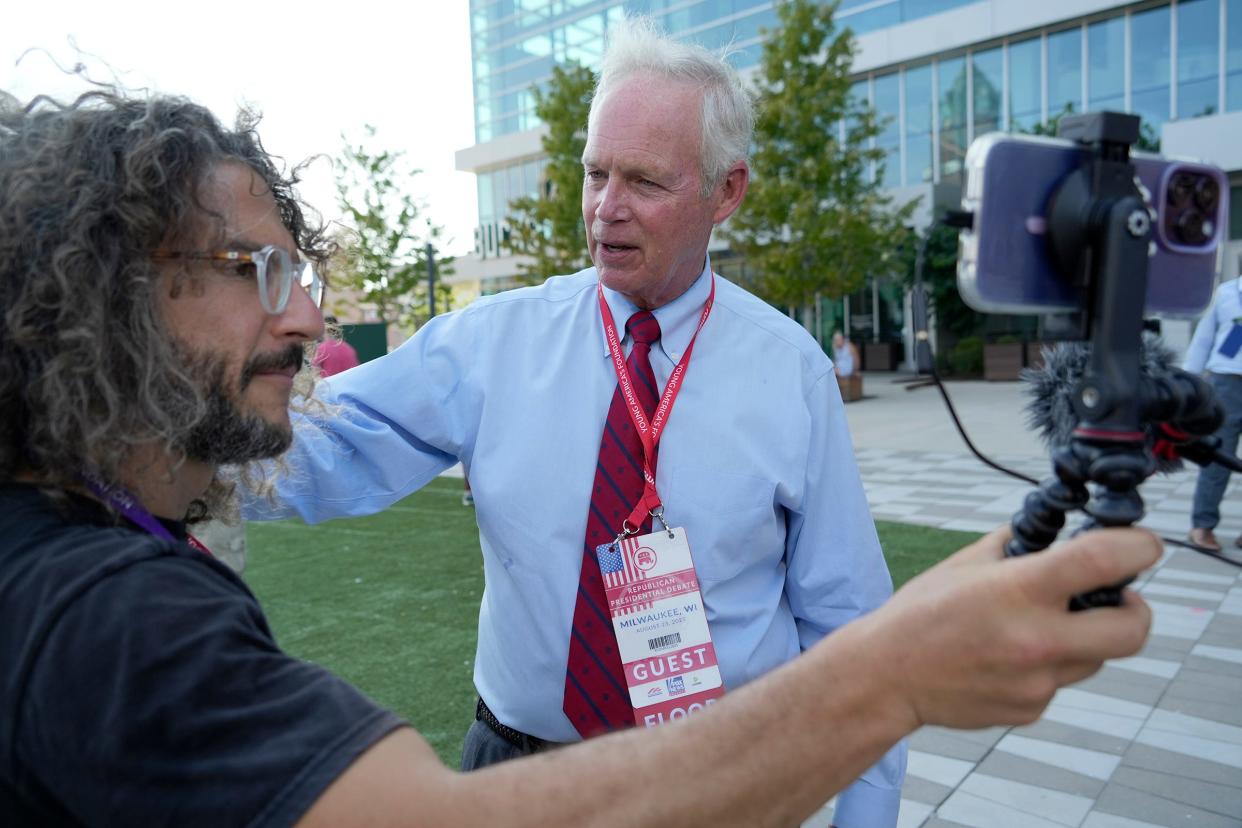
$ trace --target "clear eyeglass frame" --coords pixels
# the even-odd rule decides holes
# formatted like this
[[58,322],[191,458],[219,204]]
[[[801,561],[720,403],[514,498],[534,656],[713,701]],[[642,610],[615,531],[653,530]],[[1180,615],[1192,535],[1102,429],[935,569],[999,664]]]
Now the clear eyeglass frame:
[[262,307],[269,315],[280,315],[287,308],[294,280],[304,289],[316,307],[320,307],[324,290],[324,286],[313,263],[306,261],[294,263],[286,249],[273,245],[268,245],[257,251],[244,251],[232,250],[201,252],[179,252],[157,253],[152,258],[157,260],[185,259],[224,262],[239,262],[253,264]]

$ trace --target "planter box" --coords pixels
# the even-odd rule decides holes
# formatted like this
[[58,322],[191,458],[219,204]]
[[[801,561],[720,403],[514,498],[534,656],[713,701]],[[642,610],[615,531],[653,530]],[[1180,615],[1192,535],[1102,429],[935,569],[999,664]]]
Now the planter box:
[[863,369],[870,371],[895,371],[900,360],[900,352],[901,346],[897,343],[890,343],[886,342],[874,343],[864,343],[863,362]]
[[1025,348],[1024,343],[988,343],[984,345],[984,379],[990,381],[998,381],[1017,380],[1025,362]]
[[863,395],[862,386],[862,377],[860,373],[856,373],[846,376],[837,376],[839,386],[842,400],[847,403],[861,399]]
[[1044,348],[1052,349],[1059,343],[1056,341],[1036,341],[1027,344],[1027,363],[1028,367],[1038,370],[1043,368],[1044,364],[1043,353]]

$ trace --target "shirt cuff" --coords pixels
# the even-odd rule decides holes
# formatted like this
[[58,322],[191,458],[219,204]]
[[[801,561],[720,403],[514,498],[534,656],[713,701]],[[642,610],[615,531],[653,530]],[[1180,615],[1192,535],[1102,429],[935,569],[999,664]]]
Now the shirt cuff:
[[862,781],[858,781],[840,794],[833,812],[832,824],[838,828],[895,828],[900,808],[900,790],[877,789]]
[[906,746],[904,740],[890,750],[878,763],[838,795],[833,814],[832,824],[839,828],[896,828],[901,800],[901,786],[905,776],[906,756]]

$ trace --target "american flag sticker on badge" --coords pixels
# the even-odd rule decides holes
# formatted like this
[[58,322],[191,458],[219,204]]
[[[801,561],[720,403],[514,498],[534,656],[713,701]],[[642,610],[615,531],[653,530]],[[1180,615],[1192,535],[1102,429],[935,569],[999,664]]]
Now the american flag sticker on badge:
[[[646,572],[653,567],[657,559],[655,551],[645,546],[640,547],[633,539],[601,545],[595,549],[606,591],[632,584],[647,580]],[[653,604],[649,600],[627,604],[617,608],[616,614],[627,614],[652,608]]]
[[601,571],[605,578],[623,570],[624,566],[623,557],[618,543],[613,542],[597,546],[595,552]]

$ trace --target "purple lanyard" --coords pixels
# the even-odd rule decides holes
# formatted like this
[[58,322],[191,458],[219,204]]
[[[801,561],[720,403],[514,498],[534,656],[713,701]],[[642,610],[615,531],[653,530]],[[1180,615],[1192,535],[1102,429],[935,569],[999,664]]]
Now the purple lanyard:
[[[181,542],[157,519],[138,502],[129,492],[118,486],[107,482],[92,472],[83,472],[81,476],[88,488],[97,496],[105,501],[127,519],[150,534],[177,543]],[[187,535],[187,542],[191,547],[210,555],[210,551],[196,539]]]

